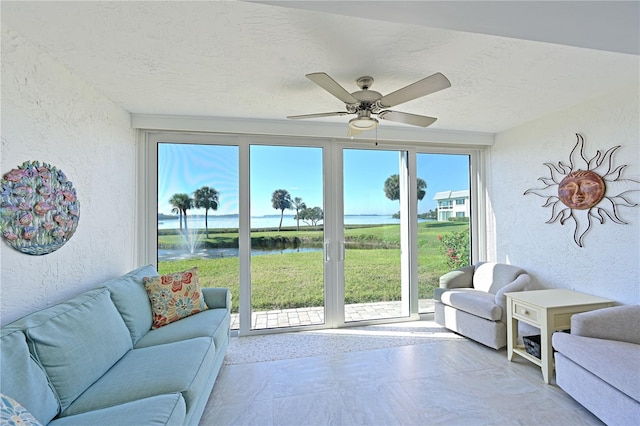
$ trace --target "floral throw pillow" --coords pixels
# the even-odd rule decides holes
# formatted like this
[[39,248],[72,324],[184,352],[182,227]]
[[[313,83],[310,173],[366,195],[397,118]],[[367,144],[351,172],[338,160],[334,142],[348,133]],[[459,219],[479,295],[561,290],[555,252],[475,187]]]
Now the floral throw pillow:
[[0,424],[4,425],[37,426],[41,426],[41,424],[34,416],[15,400],[3,394],[0,394]]
[[192,315],[207,309],[198,279],[198,272],[197,267],[188,270],[155,277],[145,277],[143,281],[152,306],[153,318],[152,329],[156,329],[188,316]]

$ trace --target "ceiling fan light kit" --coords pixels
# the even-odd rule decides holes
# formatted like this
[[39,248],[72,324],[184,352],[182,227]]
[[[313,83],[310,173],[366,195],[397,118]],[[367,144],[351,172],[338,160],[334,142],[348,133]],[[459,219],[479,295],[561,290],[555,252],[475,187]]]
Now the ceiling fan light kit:
[[349,127],[354,130],[361,130],[359,131],[369,130],[375,128],[379,124],[378,120],[370,116],[371,112],[369,111],[363,110],[358,112],[358,117],[354,118],[349,121]]
[[380,122],[370,115],[374,114],[384,120],[422,127],[426,127],[435,122],[437,118],[389,110],[387,108],[451,87],[449,80],[442,73],[437,73],[395,91],[385,96],[370,89],[374,81],[373,77],[367,76],[360,77],[355,81],[361,90],[350,93],[326,73],[320,72],[305,75],[312,81],[346,104],[345,111],[288,116],[289,119],[301,119],[338,116],[353,114],[357,114],[356,118],[349,120],[349,135],[376,128]]

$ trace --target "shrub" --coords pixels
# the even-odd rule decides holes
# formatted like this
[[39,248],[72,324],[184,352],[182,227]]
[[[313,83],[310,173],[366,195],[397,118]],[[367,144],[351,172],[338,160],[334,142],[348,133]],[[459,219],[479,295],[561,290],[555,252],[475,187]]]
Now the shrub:
[[460,267],[469,265],[469,233],[466,229],[462,231],[456,231],[442,235],[437,236],[441,244],[441,248],[447,259],[448,266],[452,269],[456,269]]

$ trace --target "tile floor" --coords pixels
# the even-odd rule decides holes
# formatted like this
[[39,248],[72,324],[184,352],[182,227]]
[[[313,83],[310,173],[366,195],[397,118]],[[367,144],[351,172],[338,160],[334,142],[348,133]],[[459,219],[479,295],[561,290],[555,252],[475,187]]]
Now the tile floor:
[[466,339],[433,339],[426,343],[397,347],[273,361],[228,365],[222,367],[200,424],[207,425],[531,425],[602,425],[599,420],[556,386],[543,383],[540,369],[520,358],[512,362],[506,360],[506,350],[496,351]]

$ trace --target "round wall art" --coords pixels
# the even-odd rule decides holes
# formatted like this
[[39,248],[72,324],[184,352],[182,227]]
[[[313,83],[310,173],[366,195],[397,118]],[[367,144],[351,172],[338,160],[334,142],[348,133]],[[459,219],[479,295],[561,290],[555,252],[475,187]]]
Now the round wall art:
[[7,243],[17,250],[30,255],[44,255],[59,249],[73,236],[79,221],[79,204],[75,189],[62,171],[51,165],[35,161],[27,162],[5,174],[0,182],[2,190],[0,209],[0,230]]

